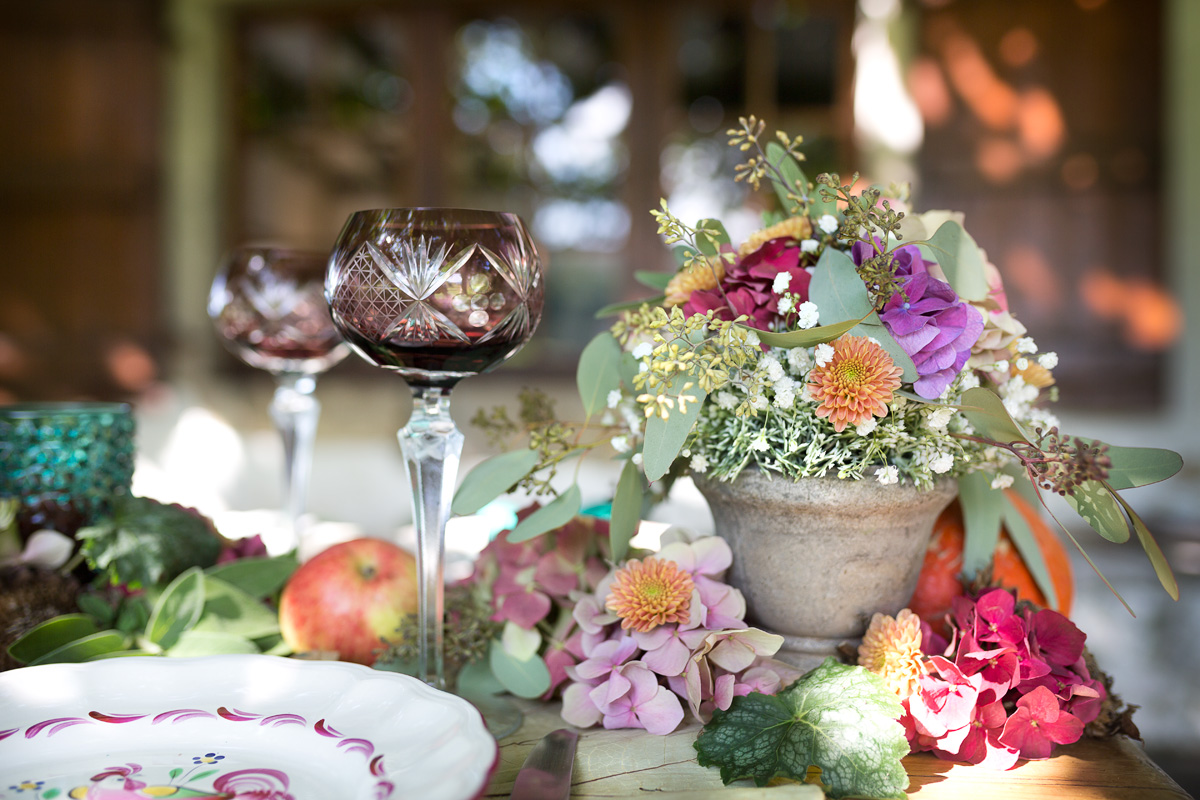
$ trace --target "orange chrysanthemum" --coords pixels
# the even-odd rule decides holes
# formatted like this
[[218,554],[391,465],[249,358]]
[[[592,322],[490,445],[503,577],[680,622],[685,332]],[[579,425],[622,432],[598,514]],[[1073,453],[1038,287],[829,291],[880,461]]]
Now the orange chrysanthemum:
[[694,586],[691,576],[672,562],[649,558],[642,561],[633,559],[617,572],[606,602],[607,609],[622,619],[621,628],[647,632],[660,625],[675,622],[685,622],[689,619],[690,601]]
[[809,375],[808,383],[812,399],[818,403],[816,415],[831,421],[839,433],[849,425],[860,425],[875,416],[886,416],[893,393],[901,384],[902,369],[896,366],[886,351],[868,338],[844,335],[833,343],[833,356],[822,365],[814,368]]
[[919,617],[906,607],[900,611],[896,618],[879,613],[874,614],[858,652],[858,664],[884,679],[885,684],[903,700],[913,694],[917,688],[918,679],[924,671],[924,659],[921,649],[922,637]]
[[665,291],[664,305],[668,308],[686,303],[694,291],[713,290],[725,275],[725,262],[719,258],[694,261],[691,265],[677,272],[670,280]]

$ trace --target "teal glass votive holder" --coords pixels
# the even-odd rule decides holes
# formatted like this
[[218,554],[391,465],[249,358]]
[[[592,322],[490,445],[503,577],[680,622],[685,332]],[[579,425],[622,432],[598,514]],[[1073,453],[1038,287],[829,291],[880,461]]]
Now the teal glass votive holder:
[[135,451],[135,424],[130,405],[122,403],[78,402],[74,403],[26,403],[0,406],[0,496],[19,499],[18,518],[23,527],[53,527],[71,536],[76,529],[111,514],[113,499],[130,491]]

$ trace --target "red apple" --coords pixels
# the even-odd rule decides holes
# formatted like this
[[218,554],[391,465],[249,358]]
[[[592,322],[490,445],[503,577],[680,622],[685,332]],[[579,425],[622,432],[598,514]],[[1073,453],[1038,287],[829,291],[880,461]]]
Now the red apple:
[[284,588],[280,602],[280,628],[284,639],[296,652],[311,651],[336,652],[339,659],[371,665],[384,645],[380,639],[396,640],[399,624],[405,615],[415,613],[419,605],[415,558],[403,548],[382,539],[361,538],[335,545],[319,553],[297,569]]

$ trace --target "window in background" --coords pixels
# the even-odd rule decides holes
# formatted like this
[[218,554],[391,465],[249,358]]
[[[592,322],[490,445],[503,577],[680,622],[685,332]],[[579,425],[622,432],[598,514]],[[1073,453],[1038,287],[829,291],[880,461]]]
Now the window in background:
[[356,208],[401,205],[459,205],[510,209],[524,216],[549,263],[548,300],[540,333],[513,362],[520,369],[570,372],[585,341],[608,323],[592,317],[602,305],[646,293],[633,282],[634,271],[667,269],[673,261],[648,212],[665,196],[684,217],[721,216],[736,237],[757,228],[761,208],[731,176],[739,155],[727,147],[725,131],[743,114],[756,113],[774,126],[805,134],[815,171],[846,162],[849,135],[850,43],[855,7],[846,2],[659,2],[643,7],[588,1],[567,10],[519,0],[483,12],[470,4],[357,6],[353,11],[309,7],[303,10],[247,9],[238,17],[234,187],[228,231],[236,238],[291,238],[327,248],[346,216]]
[[1106,1],[1046,3],[1035,0],[984,3],[960,2],[914,3],[919,23],[919,53],[909,66],[908,79],[925,124],[925,141],[918,158],[917,204],[922,207],[965,210],[967,227],[1004,275],[1011,305],[1042,348],[1060,353],[1056,374],[1065,407],[1101,410],[1152,409],[1164,400],[1163,352],[1182,334],[1182,311],[1164,286],[1161,210],[1162,120],[1160,54],[1163,49],[1161,4]]

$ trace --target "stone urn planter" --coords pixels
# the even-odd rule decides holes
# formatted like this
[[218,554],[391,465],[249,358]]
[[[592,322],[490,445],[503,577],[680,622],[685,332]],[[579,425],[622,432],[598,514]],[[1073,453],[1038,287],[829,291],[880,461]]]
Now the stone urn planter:
[[728,581],[746,596],[748,623],[783,636],[786,641],[776,657],[803,670],[814,668],[844,644],[857,646],[874,612],[895,615],[912,597],[936,517],[956,495],[957,483],[949,478],[922,492],[909,484],[880,485],[876,480],[840,480],[834,477],[794,479],[747,469],[731,483],[694,476],[695,483],[710,504],[716,533],[728,541],[734,555]]

